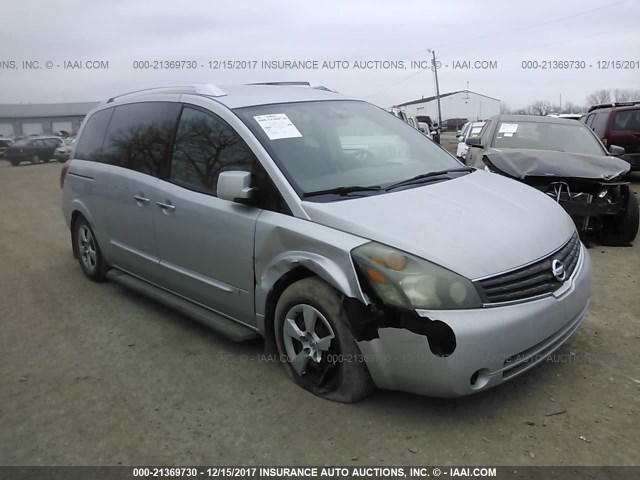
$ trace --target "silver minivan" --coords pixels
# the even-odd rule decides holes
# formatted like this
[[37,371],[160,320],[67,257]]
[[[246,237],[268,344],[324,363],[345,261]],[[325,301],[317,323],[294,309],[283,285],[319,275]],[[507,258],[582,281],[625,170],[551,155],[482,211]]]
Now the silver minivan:
[[269,353],[280,360],[295,383],[323,398],[344,402],[358,401],[378,387],[448,398],[482,391],[517,376],[547,358],[571,336],[584,318],[590,298],[590,259],[569,216],[550,197],[516,181],[465,166],[418,131],[376,106],[312,85],[255,84],[220,88],[209,84],[150,89],[109,99],[87,115],[61,177],[64,217],[70,229],[73,251],[87,277],[96,281],[108,279],[149,296],[209,326],[237,342],[263,336]]

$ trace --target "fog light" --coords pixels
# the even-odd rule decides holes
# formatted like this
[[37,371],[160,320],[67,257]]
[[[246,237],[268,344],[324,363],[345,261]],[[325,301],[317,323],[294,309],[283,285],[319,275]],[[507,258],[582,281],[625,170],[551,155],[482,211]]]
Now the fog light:
[[487,385],[490,379],[490,371],[485,368],[475,371],[470,378],[470,385],[473,390],[478,390],[482,388]]

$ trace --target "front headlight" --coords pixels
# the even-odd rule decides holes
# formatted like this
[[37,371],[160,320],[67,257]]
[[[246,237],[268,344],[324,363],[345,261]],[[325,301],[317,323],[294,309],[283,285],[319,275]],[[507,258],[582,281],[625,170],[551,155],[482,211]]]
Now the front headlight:
[[471,281],[453,272],[415,256],[377,243],[372,242],[353,249],[351,254],[362,276],[385,304],[403,308],[418,309],[460,309],[479,308],[482,304],[478,293]]

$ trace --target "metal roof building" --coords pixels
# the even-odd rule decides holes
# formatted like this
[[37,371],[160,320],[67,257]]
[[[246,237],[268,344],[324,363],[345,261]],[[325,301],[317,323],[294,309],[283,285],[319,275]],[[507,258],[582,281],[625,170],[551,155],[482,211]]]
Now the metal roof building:
[[[488,118],[492,116],[500,113],[500,100],[495,98],[491,97],[468,90],[462,90],[441,94],[440,99],[442,111],[442,120],[453,118],[466,118],[472,121]],[[397,106],[402,108],[408,113],[415,115],[428,115],[432,120],[436,121],[438,117],[437,108],[437,100],[435,96],[431,96],[403,103]]]
[[83,119],[89,111],[97,106],[100,102],[82,102],[80,103],[23,104],[0,104],[0,136],[7,137],[17,137],[31,134],[50,133],[65,131],[72,133],[77,132]]

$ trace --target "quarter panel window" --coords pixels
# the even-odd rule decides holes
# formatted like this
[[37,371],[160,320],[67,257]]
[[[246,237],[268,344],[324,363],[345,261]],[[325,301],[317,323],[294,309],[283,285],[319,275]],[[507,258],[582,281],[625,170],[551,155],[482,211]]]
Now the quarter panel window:
[[114,109],[110,108],[99,111],[93,114],[88,120],[79,139],[75,152],[74,158],[79,159],[93,161],[99,161],[106,131],[112,114]]
[[136,171],[153,176],[160,177],[166,174],[171,143],[181,107],[180,103],[164,102],[146,102],[122,105],[116,108],[109,125],[101,158],[102,162]]

